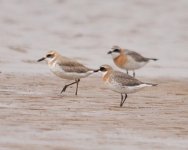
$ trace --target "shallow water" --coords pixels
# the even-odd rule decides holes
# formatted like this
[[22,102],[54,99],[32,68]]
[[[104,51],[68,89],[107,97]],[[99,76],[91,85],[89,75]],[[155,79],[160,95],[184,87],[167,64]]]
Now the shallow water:
[[187,10],[188,4],[188,0],[160,0],[156,1],[146,0],[142,1],[138,0],[119,0],[115,1],[111,0],[96,1],[80,0],[75,1],[73,0],[43,0],[39,1],[27,0],[16,0],[12,1],[0,0],[0,7],[1,11],[0,16],[0,53],[1,51],[0,61],[1,71],[4,72],[45,73],[49,72],[47,67],[42,64],[35,64],[34,61],[43,56],[49,50],[54,49],[58,51],[63,55],[75,58],[90,67],[95,68],[103,64],[110,64],[114,66],[112,62],[111,57],[106,54],[114,44],[122,47],[131,49],[136,51],[147,57],[155,57],[160,60],[156,62],[152,62],[142,69],[137,71],[138,76],[158,77],[162,76],[175,78],[188,77],[188,53],[187,49],[188,45],[188,15]]

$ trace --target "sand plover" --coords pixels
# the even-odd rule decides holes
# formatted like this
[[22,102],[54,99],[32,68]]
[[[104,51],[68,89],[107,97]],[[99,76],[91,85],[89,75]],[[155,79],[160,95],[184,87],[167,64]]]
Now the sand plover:
[[57,76],[61,78],[71,80],[75,80],[75,81],[71,83],[64,86],[61,92],[61,93],[66,91],[67,87],[71,85],[76,84],[76,90],[75,95],[77,95],[78,89],[78,85],[80,81],[81,78],[84,78],[90,75],[95,72],[94,70],[86,67],[82,64],[70,58],[65,57],[60,55],[58,52],[54,51],[49,51],[45,56],[38,60],[38,62],[45,60],[47,61],[48,66],[53,73]]
[[127,49],[123,49],[118,46],[113,46],[112,49],[112,51],[109,51],[108,54],[111,54],[114,62],[119,68],[124,69],[127,71],[127,75],[128,73],[128,71],[131,70],[133,71],[133,75],[135,78],[135,70],[140,68],[147,64],[150,60],[156,61],[158,59],[154,58],[148,58],[144,57],[138,53],[133,51],[131,51]]
[[106,85],[112,90],[121,94],[121,100],[120,107],[122,107],[127,97],[127,94],[136,92],[145,87],[156,86],[157,84],[146,83],[142,82],[127,74],[122,72],[113,70],[113,68],[111,66],[107,65],[102,65],[97,71],[101,71],[103,74],[103,80]]

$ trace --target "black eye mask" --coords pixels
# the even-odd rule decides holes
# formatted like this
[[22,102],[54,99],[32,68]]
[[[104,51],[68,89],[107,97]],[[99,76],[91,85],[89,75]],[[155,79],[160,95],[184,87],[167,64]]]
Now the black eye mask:
[[118,53],[121,51],[119,49],[115,49],[115,50],[112,51]]
[[106,71],[106,68],[102,67],[100,67],[100,71],[102,71],[102,72]]
[[54,56],[51,54],[47,54],[46,57],[48,58],[52,58]]

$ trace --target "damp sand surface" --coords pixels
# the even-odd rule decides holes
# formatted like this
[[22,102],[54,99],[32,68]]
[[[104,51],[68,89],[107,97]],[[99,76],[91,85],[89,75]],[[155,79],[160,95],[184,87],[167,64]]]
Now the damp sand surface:
[[107,89],[102,83],[101,78],[97,76],[92,76],[81,81],[78,96],[74,96],[75,86],[68,88],[64,94],[59,94],[65,82],[65,81],[50,75],[43,75],[7,74],[1,74],[0,87],[0,149],[5,150],[23,150],[44,149],[48,150],[73,149],[83,150],[90,149],[107,149],[111,150],[116,149],[131,149],[135,150],[142,149],[161,149],[184,150],[188,149],[188,100],[188,82],[184,80],[165,79],[150,79],[140,78],[144,81],[151,81],[160,84],[156,87],[148,88],[134,94],[130,94],[123,107],[119,108],[120,99],[120,95]]
[[[155,1],[147,0],[96,0],[92,1],[86,0],[42,0],[38,1],[28,0],[16,0],[12,1],[4,0],[0,0],[0,53],[0,150],[31,150],[35,149],[39,150],[43,149],[48,150],[72,150],[76,149],[80,150],[97,149],[101,150],[128,149],[134,150],[151,149],[157,150],[161,149],[184,150],[188,150],[188,55],[187,51],[188,43],[188,32],[187,28],[188,20],[188,15],[187,11],[188,5],[188,0],[159,0]],[[77,60],[87,66],[95,69],[104,64],[108,64],[112,65],[114,69],[119,69],[114,65],[110,56],[106,54],[114,44],[122,47],[137,51],[146,57],[152,57],[160,59],[155,62],[151,62],[144,67],[136,72],[136,77],[140,80],[159,84],[157,87],[149,88],[134,94],[129,95],[123,108],[119,107],[120,99],[120,95],[109,90],[103,85],[99,74],[88,77],[80,82],[79,96],[74,96],[75,85],[68,89],[62,96],[60,92],[66,82],[58,78],[51,74],[45,63],[38,63],[35,61],[44,56],[47,51],[52,50],[56,50],[63,55]]]

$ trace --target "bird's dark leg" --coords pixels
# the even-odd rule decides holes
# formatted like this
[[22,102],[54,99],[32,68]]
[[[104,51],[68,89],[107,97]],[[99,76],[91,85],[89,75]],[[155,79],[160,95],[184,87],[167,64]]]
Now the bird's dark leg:
[[77,83],[75,95],[77,95],[78,89],[78,85],[80,81],[80,79],[76,80],[76,82]]
[[123,100],[123,94],[121,94],[121,97],[120,108]]
[[61,93],[66,91],[67,87],[76,83],[78,82],[76,80],[75,82],[65,85],[61,92]]
[[133,69],[133,77],[135,77],[135,71]]
[[[121,101],[120,107],[122,107],[127,97],[127,94],[125,94],[125,96]],[[123,95],[122,96],[123,98]]]
[[127,71],[127,75],[128,73],[129,75],[128,70],[125,70]]

